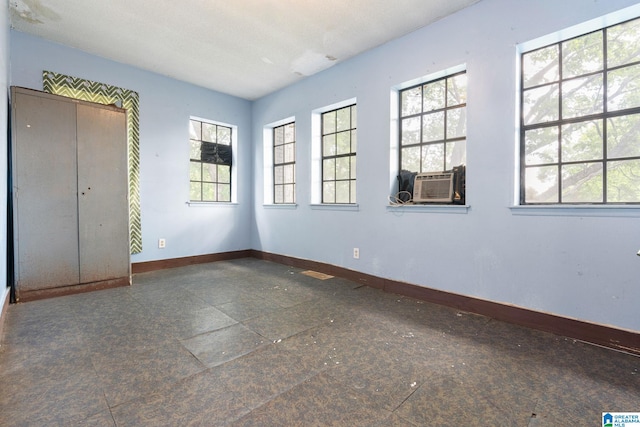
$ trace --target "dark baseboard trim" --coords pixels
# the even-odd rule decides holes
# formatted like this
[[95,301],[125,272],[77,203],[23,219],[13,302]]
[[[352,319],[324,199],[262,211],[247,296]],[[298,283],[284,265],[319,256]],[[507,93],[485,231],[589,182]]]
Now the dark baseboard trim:
[[281,255],[252,250],[252,256],[259,259],[271,261],[299,268],[308,269],[344,278],[359,283],[386,291],[453,308],[463,311],[486,316],[498,320],[606,347],[640,356],[640,333],[592,323],[500,303],[428,288],[406,283],[382,278],[324,263]]
[[17,289],[17,302],[20,303],[56,297],[88,292],[126,286],[131,285],[131,278],[127,276],[125,277],[119,278],[84,284],[72,285],[53,288],[32,290],[23,290]]
[[135,274],[171,268],[183,267],[192,265],[227,260],[252,257],[251,250],[241,250],[239,251],[235,251],[194,256],[160,260],[136,263],[132,263],[132,273]]

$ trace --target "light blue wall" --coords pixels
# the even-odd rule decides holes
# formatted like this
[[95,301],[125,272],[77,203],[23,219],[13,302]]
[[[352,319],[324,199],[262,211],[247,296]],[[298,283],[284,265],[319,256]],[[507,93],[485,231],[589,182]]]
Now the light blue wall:
[[[142,212],[143,252],[132,257],[132,262],[139,262],[248,249],[250,245],[250,224],[252,220],[251,153],[251,105],[248,101],[215,92],[111,61],[19,32],[11,31],[11,85],[42,90],[42,70],[48,70],[138,91],[140,97],[141,199]],[[238,203],[233,205],[188,206],[189,146],[188,124],[190,115],[238,126],[238,147],[234,159],[238,172],[236,185],[238,190]],[[158,238],[166,238],[166,249],[158,249]]]
[[[583,0],[483,0],[478,4],[253,103],[253,128],[255,216],[252,244],[254,249],[332,264],[386,278],[622,328],[639,331],[640,271],[640,209],[510,209],[514,204],[516,141],[516,45],[637,3],[632,0],[587,1]],[[392,177],[398,171],[390,167],[391,101],[392,86],[465,63],[468,75],[467,212],[411,209],[389,209],[387,200]],[[355,97],[358,105],[358,210],[327,210],[310,207],[311,163],[311,118],[312,110]],[[297,121],[297,205],[296,209],[263,206],[263,130],[266,125],[294,115]],[[354,246],[360,248],[360,260],[351,257]]]

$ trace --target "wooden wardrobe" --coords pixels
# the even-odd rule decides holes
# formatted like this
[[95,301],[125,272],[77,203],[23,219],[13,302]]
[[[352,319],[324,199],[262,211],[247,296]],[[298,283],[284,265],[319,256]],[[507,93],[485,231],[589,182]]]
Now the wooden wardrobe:
[[17,300],[21,301],[131,284],[129,230],[127,120],[126,111],[117,107],[91,103],[23,88],[11,87],[12,119],[12,178],[14,233],[15,287]]

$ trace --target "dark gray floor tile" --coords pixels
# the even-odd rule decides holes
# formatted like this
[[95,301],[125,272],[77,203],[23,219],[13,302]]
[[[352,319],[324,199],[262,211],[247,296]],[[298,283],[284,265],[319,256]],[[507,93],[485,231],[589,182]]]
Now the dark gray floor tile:
[[235,359],[225,364],[212,369],[218,383],[222,384],[235,395],[249,408],[257,407],[287,390],[301,383],[314,374],[313,367],[304,363],[301,358],[294,354],[281,349],[279,344],[269,344],[243,357]]
[[243,322],[248,327],[270,340],[275,341],[284,339],[298,333],[323,324],[327,324],[334,320],[335,316],[339,314],[335,307],[317,304],[313,300],[295,306],[271,312],[265,315],[253,318]]
[[351,391],[324,374],[319,374],[307,380],[256,409],[231,425],[237,426],[366,426],[381,422],[392,414],[381,408],[363,396]]
[[243,405],[239,399],[217,380],[216,376],[209,371],[204,371],[169,386],[159,387],[157,391],[141,398],[130,401],[122,405],[115,407],[112,411],[118,427],[139,426],[223,426],[249,412]]
[[226,328],[193,337],[182,341],[182,344],[197,358],[205,365],[209,367],[215,366],[249,353],[264,345],[267,341],[264,337],[252,331],[241,324],[235,324]]

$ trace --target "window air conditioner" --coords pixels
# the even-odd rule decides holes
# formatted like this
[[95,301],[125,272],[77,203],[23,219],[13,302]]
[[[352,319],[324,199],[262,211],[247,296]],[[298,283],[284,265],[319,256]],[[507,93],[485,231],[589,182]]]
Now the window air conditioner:
[[420,173],[416,175],[414,183],[413,194],[413,203],[451,203],[453,200],[454,189],[453,188],[454,172],[429,172],[427,173]]

